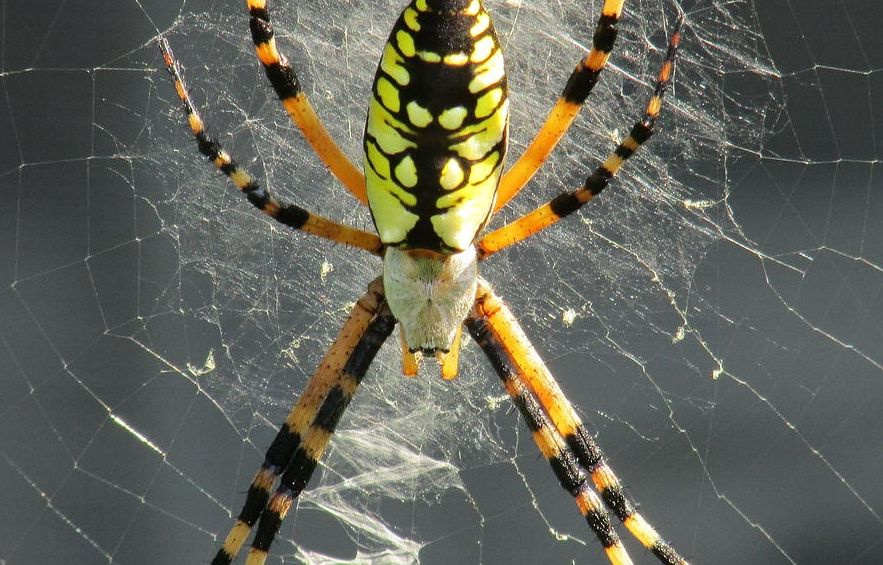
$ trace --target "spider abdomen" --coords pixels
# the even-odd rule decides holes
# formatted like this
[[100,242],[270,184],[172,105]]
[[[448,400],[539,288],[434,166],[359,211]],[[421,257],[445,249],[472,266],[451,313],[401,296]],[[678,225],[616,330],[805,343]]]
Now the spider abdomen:
[[410,249],[422,249],[448,254],[467,250],[490,215],[505,156],[508,121],[508,97],[503,57],[490,17],[479,1],[415,0],[402,13],[390,34],[375,76],[364,137],[364,164],[368,198],[377,231],[385,245]]

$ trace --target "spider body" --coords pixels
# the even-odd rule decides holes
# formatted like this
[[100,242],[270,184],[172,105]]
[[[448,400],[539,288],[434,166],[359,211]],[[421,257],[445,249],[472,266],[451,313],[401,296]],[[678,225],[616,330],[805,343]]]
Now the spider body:
[[491,18],[480,1],[446,0],[415,0],[402,11],[389,36],[375,74],[364,136],[364,169],[369,207],[381,241],[387,246],[383,267],[385,292],[392,312],[401,325],[404,347],[411,352],[433,353],[449,351],[472,304],[477,286],[477,263],[473,242],[491,214],[506,151],[509,109],[504,61]]
[[448,254],[469,249],[491,213],[506,150],[509,109],[503,56],[489,15],[479,0],[415,0],[405,8],[392,29],[375,75],[364,137],[364,167],[369,205],[380,239],[385,245]]
[[248,490],[244,506],[211,563],[230,564],[253,528],[257,526],[247,564],[262,565],[285,516],[309,481],[339,421],[382,344],[398,324],[401,330],[404,375],[417,374],[417,352],[437,354],[443,378],[456,377],[461,330],[464,326],[488,358],[562,487],[569,493],[612,564],[632,563],[611,521],[607,508],[662,564],[680,565],[686,562],[639,513],[597,445],[507,307],[478,275],[478,262],[549,227],[597,196],[624,163],[651,136],[673,68],[682,19],[673,33],[644,116],[581,187],[563,193],[515,221],[482,235],[483,226],[527,183],[564,134],[594,86],[611,53],[624,0],[604,0],[590,50],[578,63],[537,135],[517,162],[503,174],[509,115],[506,78],[501,49],[488,14],[480,0],[413,0],[402,12],[383,51],[373,84],[364,137],[364,174],[355,167],[331,139],[302,90],[292,66],[277,49],[266,0],[247,0],[253,42],[259,59],[284,108],[325,165],[358,201],[369,206],[377,233],[358,230],[280,200],[262,187],[208,133],[185,87],[167,42],[161,38],[160,47],[200,151],[262,212],[293,229],[365,250],[383,258],[383,276],[370,283],[280,428]]

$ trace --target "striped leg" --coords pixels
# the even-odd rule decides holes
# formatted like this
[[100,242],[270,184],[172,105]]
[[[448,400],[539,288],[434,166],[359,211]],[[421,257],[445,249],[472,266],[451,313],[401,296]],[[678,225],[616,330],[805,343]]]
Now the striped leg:
[[[580,468],[589,472],[593,483],[604,502],[623,523],[633,536],[655,555],[663,563],[670,565],[686,565],[685,561],[636,510],[635,503],[625,495],[623,486],[607,464],[603,453],[590,434],[508,309],[482,280],[478,291],[475,306],[467,322],[470,331],[489,356],[504,382],[509,378],[514,379],[535,398],[543,415],[548,418],[557,436],[563,439],[569,453],[573,454]],[[555,462],[550,458],[556,473],[560,475]],[[602,542],[606,539],[595,530]]]
[[360,248],[379,255],[384,247],[375,234],[347,226],[315,214],[295,205],[281,201],[257,183],[246,170],[239,166],[217,141],[206,133],[203,122],[187,91],[168,43],[164,38],[159,38],[159,44],[167,69],[173,79],[177,94],[183,104],[189,126],[198,143],[199,151],[204,155],[242,191],[253,205],[267,215],[281,223],[292,228],[343,244]]
[[563,193],[544,205],[508,224],[484,236],[477,244],[480,258],[485,258],[493,253],[517,243],[555,223],[584,205],[603,190],[622,165],[654,132],[655,122],[661,108],[663,96],[669,84],[674,66],[674,59],[681,39],[680,28],[684,20],[680,19],[671,37],[665,58],[657,79],[653,94],[647,106],[644,118],[634,125],[629,135],[621,142],[610,156],[586,180],[584,186],[574,191]]
[[473,338],[484,351],[501,379],[506,390],[521,413],[541,453],[549,462],[562,487],[573,496],[578,507],[591,529],[600,541],[610,562],[617,565],[626,565],[632,562],[611,522],[602,502],[589,485],[588,478],[575,453],[552,424],[535,395],[526,388],[523,376],[514,364],[510,353],[494,332],[483,312],[477,305],[465,323]]
[[367,205],[367,197],[364,175],[353,164],[335,143],[317,115],[302,90],[294,70],[285,57],[278,52],[275,44],[274,33],[267,8],[267,0],[247,0],[250,17],[250,28],[257,55],[265,70],[266,74],[289,116],[316,153],[333,175],[363,204]]
[[[378,278],[370,285],[367,293],[357,302],[335,341],[327,352],[265,454],[265,460],[249,487],[245,503],[234,525],[213,560],[213,565],[230,564],[262,512],[271,516],[262,520],[254,541],[257,550],[253,549],[251,559],[261,562],[291,502],[305,487],[342,413],[379,347],[391,331],[394,323],[383,298],[382,284]],[[284,472],[280,489],[270,501],[270,495],[277,477]]]
[[570,76],[562,93],[547,117],[545,122],[526,150],[511,168],[504,173],[499,186],[494,212],[498,211],[508,203],[534,175],[569,128],[594,86],[610,55],[617,35],[617,25],[625,0],[605,0],[595,30],[590,51],[577,65]]

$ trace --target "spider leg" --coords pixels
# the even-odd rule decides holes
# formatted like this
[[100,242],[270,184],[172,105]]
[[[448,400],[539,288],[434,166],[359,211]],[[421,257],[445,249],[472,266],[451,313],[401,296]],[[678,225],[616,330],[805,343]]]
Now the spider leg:
[[552,225],[584,205],[603,190],[625,161],[634,154],[643,143],[647,141],[654,132],[655,122],[660,111],[664,94],[669,84],[674,66],[674,61],[681,38],[681,26],[683,22],[682,17],[678,22],[669,42],[668,49],[655,84],[654,92],[647,105],[643,119],[635,124],[630,133],[595,171],[587,179],[582,187],[574,191],[562,193],[544,205],[506,225],[485,235],[477,244],[479,255],[483,259],[500,250],[515,244]]
[[586,474],[579,464],[575,455],[549,421],[536,399],[505,363],[501,362],[504,358],[498,344],[488,343],[482,346],[501,376],[505,388],[522,415],[541,453],[549,462],[562,487],[570,493],[589,526],[602,544],[604,551],[610,562],[616,565],[630,565],[632,561],[620,539],[601,500],[589,485]]
[[186,89],[175,59],[165,38],[160,38],[159,43],[167,69],[173,79],[176,92],[183,105],[190,128],[198,143],[199,151],[209,159],[219,171],[225,174],[256,208],[281,223],[292,228],[340,243],[364,249],[375,254],[381,254],[383,245],[375,234],[347,226],[310,212],[298,206],[278,200],[273,194],[259,185],[245,169],[238,165],[217,140],[207,134],[202,120]]
[[496,334],[477,304],[475,311],[467,318],[465,324],[473,338],[484,351],[502,381],[504,387],[524,419],[541,453],[549,462],[563,489],[570,493],[589,526],[601,543],[610,562],[617,565],[632,563],[619,537],[601,500],[589,485],[586,473],[573,450],[554,426],[535,395],[525,385],[524,377],[514,365],[511,354]]
[[[260,516],[260,520],[247,563],[264,563],[270,545],[293,501],[306,486],[338,422],[379,348],[391,332],[395,322],[385,303],[381,280],[376,279],[354,307],[335,341],[327,352],[265,454],[264,462],[250,485],[243,508],[211,564],[218,565],[231,563]],[[271,491],[280,473],[282,477],[279,487],[271,499]]]
[[[550,455],[537,438],[533,414],[528,415],[520,406],[541,450],[550,462],[563,487],[576,497],[582,484],[570,470],[570,462],[559,453],[575,459],[578,469],[589,473],[594,486],[607,506],[623,523],[633,536],[657,557],[660,562],[670,565],[686,565],[686,561],[646,520],[637,510],[635,504],[625,493],[622,485],[606,462],[604,454],[584,425],[509,310],[484,281],[480,281],[474,308],[466,322],[469,331],[487,354],[511,396],[519,404],[521,397],[530,396],[537,405],[537,409],[549,422],[556,436],[567,447],[559,448]],[[607,548],[613,546],[607,529],[594,525],[602,522],[598,508],[590,505],[588,513],[577,498],[580,508],[603,545],[613,563],[618,563]]]
[[529,146],[511,168],[505,172],[499,184],[494,212],[503,208],[531,179],[569,128],[593,88],[611,53],[617,34],[617,24],[621,14],[624,0],[605,0],[596,27],[592,40],[592,46],[588,54],[580,61],[572,72],[563,91]]
[[289,116],[316,153],[333,175],[343,184],[345,188],[363,204],[368,205],[364,175],[347,157],[333,140],[321,121],[301,88],[295,71],[284,56],[277,51],[274,36],[274,31],[267,8],[267,0],[248,0],[251,33],[256,52],[266,74]]

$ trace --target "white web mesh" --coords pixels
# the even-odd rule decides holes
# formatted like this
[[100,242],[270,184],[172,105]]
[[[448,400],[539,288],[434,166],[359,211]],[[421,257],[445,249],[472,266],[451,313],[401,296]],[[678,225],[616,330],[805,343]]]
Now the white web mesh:
[[[169,39],[209,130],[255,175],[281,197],[367,230],[369,214],[335,183],[289,123],[252,53],[243,5],[225,2],[119,0],[114,2],[4,2],[0,24],[0,493],[0,563],[172,563],[208,561],[244,500],[244,492],[279,424],[380,263],[370,256],[285,230],[260,215],[196,152],[154,42],[162,34]],[[883,375],[880,145],[881,9],[873,2],[714,1],[681,3],[687,23],[679,65],[655,135],[602,196],[570,220],[486,262],[482,273],[506,299],[649,519],[694,563],[879,563],[882,559]],[[322,465],[277,538],[270,562],[603,563],[603,553],[550,471],[474,344],[466,345],[459,380],[444,383],[429,363],[418,380],[399,377],[397,344],[390,340],[345,416]],[[358,162],[366,100],[380,48],[401,6],[397,0],[315,1],[271,5],[280,46],[295,64],[311,101],[345,151]],[[628,1],[612,61],[576,124],[543,170],[494,225],[580,183],[641,114],[679,7],[669,1]],[[523,150],[590,40],[600,2],[488,2],[507,55],[512,105],[512,156]],[[636,562],[652,563],[654,558],[627,539]]]

